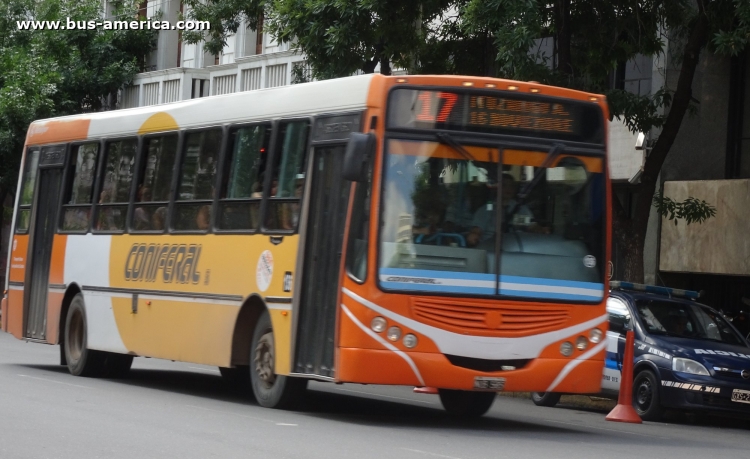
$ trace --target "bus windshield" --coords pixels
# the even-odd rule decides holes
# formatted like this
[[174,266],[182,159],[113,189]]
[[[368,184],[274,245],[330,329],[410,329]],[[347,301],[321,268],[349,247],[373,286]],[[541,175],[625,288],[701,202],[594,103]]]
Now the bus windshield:
[[534,299],[548,299],[578,301],[600,301],[604,293],[602,261],[604,253],[605,196],[602,158],[572,155],[559,151],[511,150],[441,142],[398,140],[388,140],[384,174],[382,220],[380,239],[379,280],[384,289],[483,295],[498,295]]

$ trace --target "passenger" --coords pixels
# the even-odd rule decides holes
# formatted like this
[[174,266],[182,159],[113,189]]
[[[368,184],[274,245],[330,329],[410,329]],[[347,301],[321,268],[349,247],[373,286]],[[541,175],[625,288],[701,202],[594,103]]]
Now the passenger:
[[[520,204],[516,201],[517,193],[517,188],[515,178],[510,174],[504,173],[502,178],[503,227],[507,230],[511,227],[512,222],[520,217],[526,219],[530,222],[533,218],[533,214],[529,208],[524,204]],[[489,200],[486,205],[483,205],[475,212],[469,236],[473,241],[479,239],[476,244],[487,241],[494,240],[496,232],[497,222],[497,215],[496,206],[493,200]],[[534,223],[530,223],[523,228],[531,232],[548,232],[540,228]]]
[[198,230],[207,231],[210,225],[210,205],[204,205],[199,208],[197,213],[196,220],[196,225]]
[[153,230],[163,231],[165,227],[166,213],[166,207],[163,206],[156,209],[153,214],[151,220],[151,225]]
[[[147,207],[140,206],[135,209],[133,217],[133,225],[135,230],[151,230],[152,228]],[[141,185],[138,189],[136,199],[139,202],[147,202],[151,201],[150,190],[147,186]]]

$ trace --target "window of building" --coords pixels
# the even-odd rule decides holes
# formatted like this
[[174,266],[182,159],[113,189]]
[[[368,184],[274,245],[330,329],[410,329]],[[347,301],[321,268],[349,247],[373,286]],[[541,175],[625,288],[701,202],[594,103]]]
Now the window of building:
[[99,142],[92,142],[73,146],[68,166],[67,184],[63,201],[62,231],[70,232],[86,232],[90,225],[95,180],[99,149]]
[[145,138],[143,147],[135,199],[135,204],[130,227],[131,231],[150,231],[161,232],[165,230],[170,189],[176,160],[178,135],[174,133]]
[[185,137],[185,144],[178,188],[177,202],[175,206],[174,222],[173,229],[183,231],[208,231],[210,224],[210,216],[215,187],[217,168],[222,137],[222,129],[214,129],[187,133]]
[[102,183],[98,201],[95,229],[104,232],[124,232],[128,204],[133,180],[134,166],[137,147],[137,139],[131,138],[107,143]]
[[276,141],[271,180],[269,184],[268,196],[270,197],[265,227],[270,230],[295,231],[299,221],[301,196],[304,189],[309,124],[308,120],[280,123],[278,140]]
[[16,233],[23,233],[27,232],[29,227],[31,214],[31,209],[38,171],[38,167],[40,152],[39,148],[27,149],[27,151],[22,180],[21,192],[17,216]]
[[257,230],[260,225],[260,207],[266,167],[268,160],[271,131],[271,124],[266,124],[232,129],[229,138],[229,149],[225,164],[224,182],[219,203],[219,215],[217,221],[217,227],[222,230]]

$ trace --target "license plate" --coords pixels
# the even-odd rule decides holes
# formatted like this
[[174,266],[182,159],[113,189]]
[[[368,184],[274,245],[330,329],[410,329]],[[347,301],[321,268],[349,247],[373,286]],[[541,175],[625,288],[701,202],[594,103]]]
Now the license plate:
[[734,389],[732,393],[732,401],[734,402],[745,403],[750,404],[750,391],[738,389]]
[[506,379],[501,377],[475,377],[474,382],[474,388],[479,390],[502,391],[505,385]]

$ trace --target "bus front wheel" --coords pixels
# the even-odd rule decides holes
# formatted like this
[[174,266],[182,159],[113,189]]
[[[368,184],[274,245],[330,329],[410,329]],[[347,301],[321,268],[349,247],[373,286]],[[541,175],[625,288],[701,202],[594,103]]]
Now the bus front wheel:
[[480,417],[486,413],[490,408],[494,401],[496,396],[495,392],[477,392],[456,390],[444,389],[439,389],[439,396],[444,409],[450,414],[463,417]]
[[275,349],[273,329],[268,312],[264,312],[260,317],[256,325],[253,335],[250,352],[250,376],[252,389],[256,399],[261,406],[272,408],[287,409],[291,408],[298,402],[306,388],[307,380],[275,374]]
[[70,373],[76,376],[97,376],[101,374],[103,370],[105,361],[105,353],[98,351],[88,349],[87,344],[87,325],[84,302],[82,294],[78,293],[72,300],[66,318],[63,345],[68,368]]

